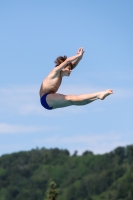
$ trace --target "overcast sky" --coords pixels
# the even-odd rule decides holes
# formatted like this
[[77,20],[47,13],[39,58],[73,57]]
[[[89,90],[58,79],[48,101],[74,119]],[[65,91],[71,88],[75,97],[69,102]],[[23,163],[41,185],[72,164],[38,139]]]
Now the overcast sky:
[[[124,146],[133,144],[133,79],[133,0],[113,0],[89,1],[69,0],[65,1],[59,0],[54,1],[44,0],[27,0],[7,0],[5,1],[0,1],[0,101],[0,155],[15,152],[29,150],[38,147],[67,149],[72,153],[76,150],[80,154],[87,150],[102,154],[110,151],[119,146]],[[57,56],[63,55],[71,56],[76,54],[78,48],[83,46],[85,50],[84,56],[79,65],[75,68],[70,77],[64,77],[62,84],[58,92],[64,94],[80,94],[96,92],[110,88],[115,92],[103,101],[98,100],[85,106],[73,106],[50,111],[43,108],[40,103],[39,94],[39,89],[42,81],[54,67],[54,61]]]

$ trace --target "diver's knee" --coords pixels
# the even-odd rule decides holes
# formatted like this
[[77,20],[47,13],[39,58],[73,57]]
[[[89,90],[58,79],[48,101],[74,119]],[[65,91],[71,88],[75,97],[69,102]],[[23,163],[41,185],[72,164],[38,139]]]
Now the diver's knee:
[[75,100],[75,98],[76,100],[75,95],[66,95],[65,100],[66,98],[66,100],[70,105],[74,105]]
[[78,105],[80,102],[80,100],[78,96],[74,95],[70,95],[68,98],[72,105]]

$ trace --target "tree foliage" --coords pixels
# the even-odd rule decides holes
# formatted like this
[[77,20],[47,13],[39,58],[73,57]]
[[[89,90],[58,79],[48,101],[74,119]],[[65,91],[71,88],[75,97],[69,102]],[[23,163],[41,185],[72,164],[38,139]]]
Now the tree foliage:
[[50,182],[49,186],[46,192],[46,200],[57,200],[58,192],[58,190],[56,188],[56,184],[53,180],[52,182]]
[[[58,196],[58,200],[101,200],[133,200],[133,145],[125,147],[118,147],[113,151],[109,153],[102,155],[95,155],[90,151],[85,151],[82,156],[78,156],[76,152],[71,156],[68,150],[60,150],[57,148],[48,150],[44,148],[40,149],[37,148],[27,152],[21,152],[15,153],[8,155],[4,155],[0,157],[0,200],[56,200],[58,192],[55,183],[57,184],[60,189],[60,192]],[[47,189],[48,184],[53,180],[56,182],[54,183],[52,182],[48,190]],[[47,191],[47,196],[45,195]]]

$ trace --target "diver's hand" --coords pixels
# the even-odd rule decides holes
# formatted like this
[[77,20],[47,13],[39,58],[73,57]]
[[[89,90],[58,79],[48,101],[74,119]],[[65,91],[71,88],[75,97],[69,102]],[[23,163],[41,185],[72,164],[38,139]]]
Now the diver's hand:
[[78,55],[79,53],[80,57],[81,59],[83,55],[85,51],[84,51],[83,47],[80,47],[77,52]]

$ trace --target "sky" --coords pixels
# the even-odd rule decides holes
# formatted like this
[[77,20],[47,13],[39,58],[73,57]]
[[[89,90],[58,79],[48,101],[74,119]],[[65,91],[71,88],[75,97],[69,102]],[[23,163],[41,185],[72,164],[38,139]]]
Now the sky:
[[[59,0],[54,1],[46,0],[18,0],[6,0],[0,2],[0,155],[9,154],[14,152],[25,151],[38,148],[52,148],[67,149],[72,154],[77,150],[79,155],[88,150],[96,154],[103,154],[111,151],[120,146],[125,146],[133,144],[133,122],[132,118],[133,108],[133,25],[133,0],[114,0],[110,1],[102,0],[89,1],[69,0],[65,1]],[[70,77],[64,77],[58,93],[78,95],[102,91],[108,89],[113,89],[113,94],[108,97],[103,101],[99,100],[84,106],[73,106],[52,110],[47,110],[42,107],[40,103],[39,92],[40,86],[43,80],[55,66],[54,62],[56,58],[61,55],[72,56],[76,54],[79,47],[84,47],[85,52],[83,57],[79,64],[72,72]]]

